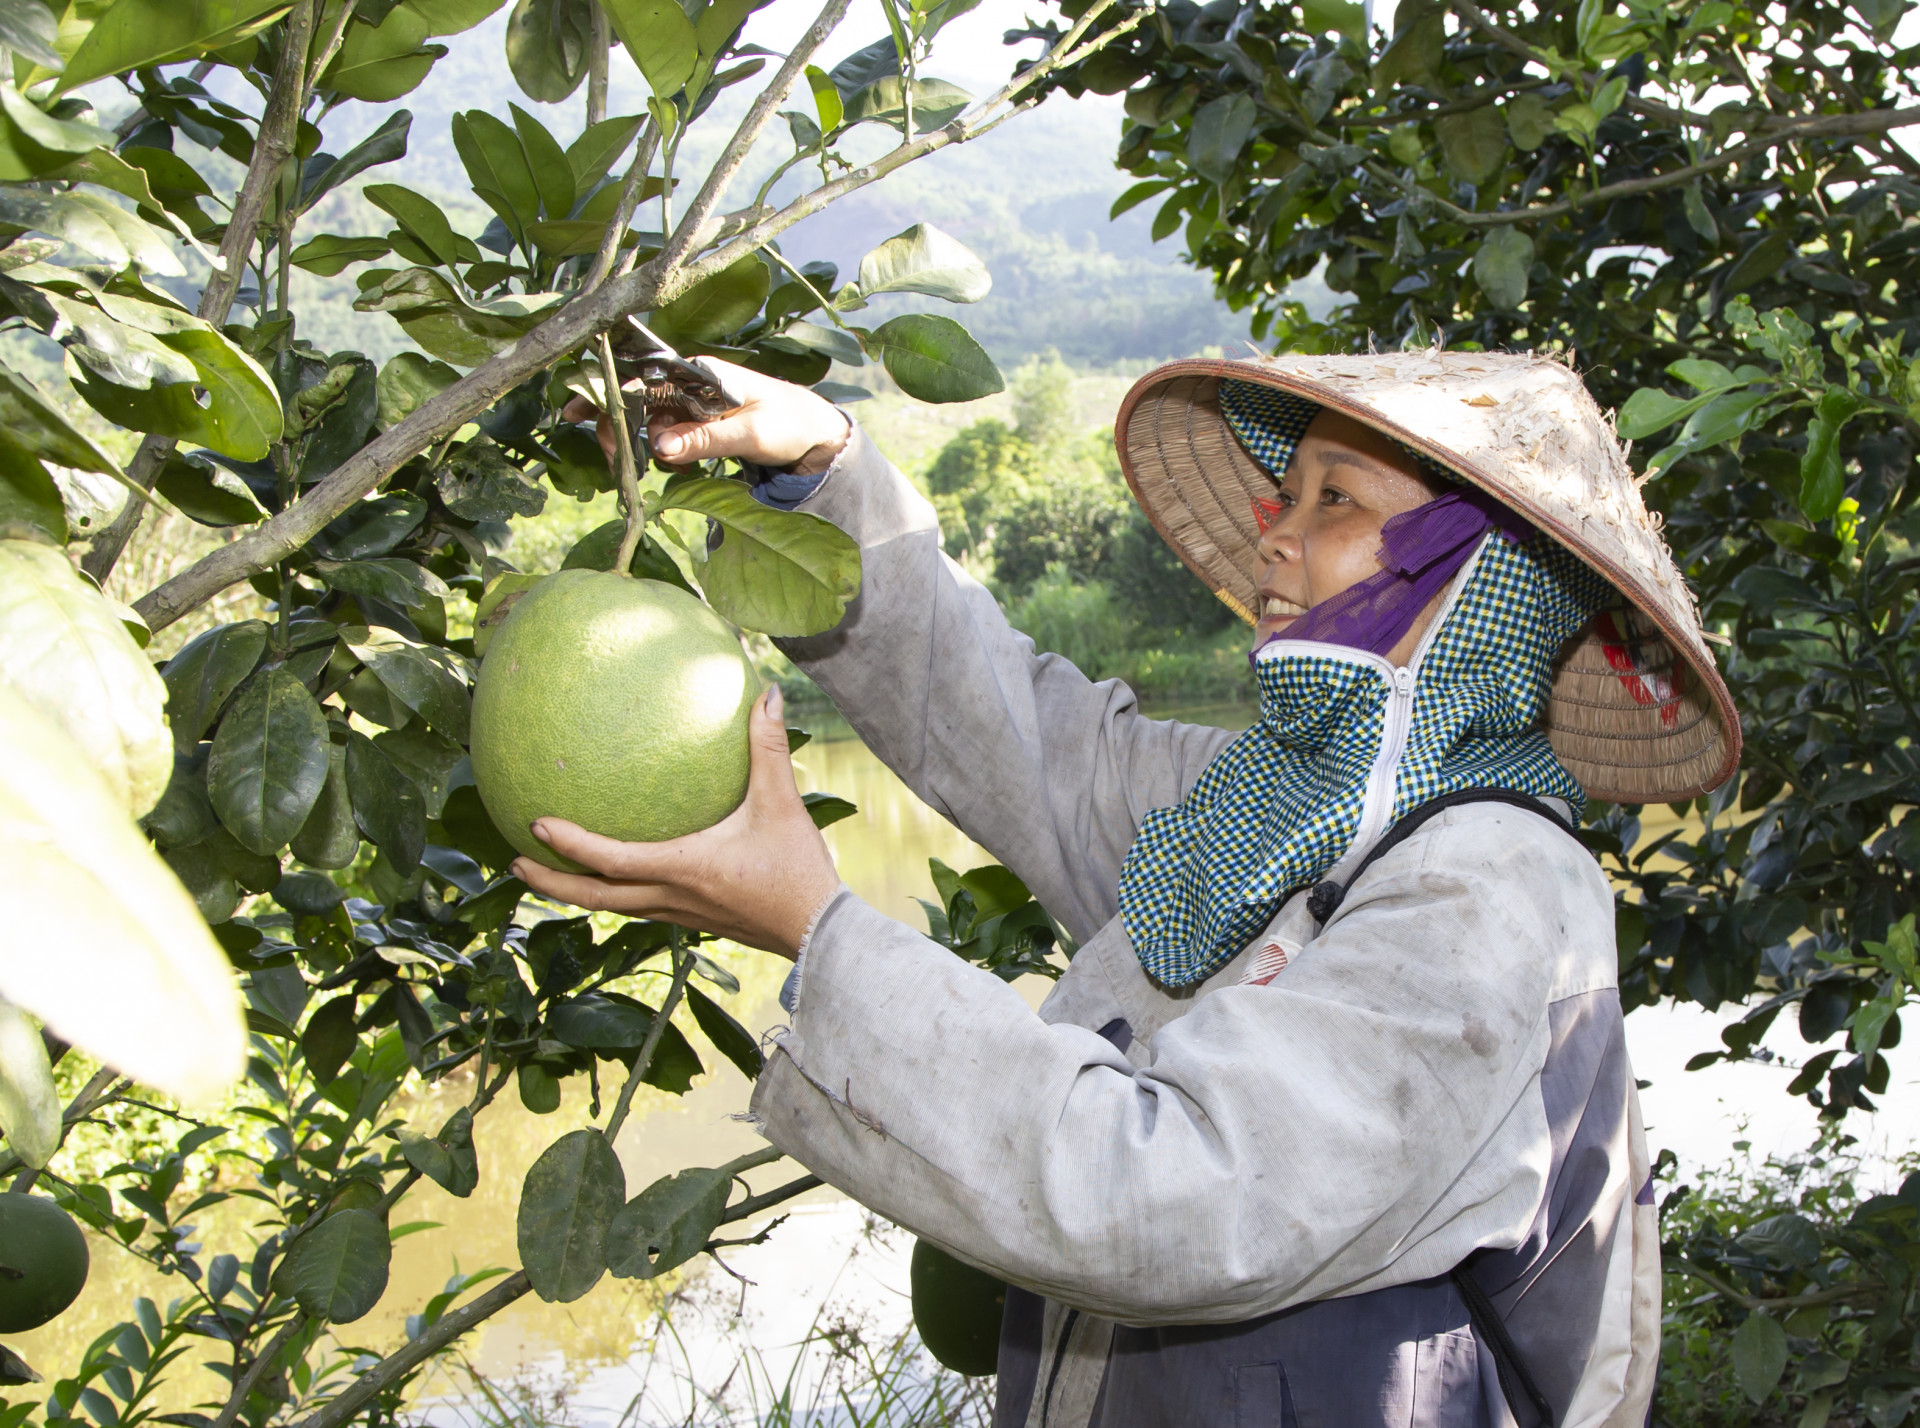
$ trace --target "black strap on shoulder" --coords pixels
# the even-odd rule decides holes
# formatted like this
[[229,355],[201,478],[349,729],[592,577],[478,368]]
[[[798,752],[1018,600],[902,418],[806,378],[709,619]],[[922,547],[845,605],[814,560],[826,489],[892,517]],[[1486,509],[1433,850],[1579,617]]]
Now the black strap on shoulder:
[[1523,809],[1546,818],[1570,836],[1575,836],[1572,826],[1532,795],[1509,789],[1489,787],[1464,789],[1441,795],[1409,811],[1372,846],[1344,884],[1330,879],[1318,883],[1309,891],[1307,907],[1316,922],[1325,923],[1340,906],[1347,891],[1372,864],[1408,837],[1431,818],[1451,808],[1472,803],[1503,803]]
[[1494,1357],[1501,1388],[1510,1408],[1516,1408],[1522,1397],[1533,1407],[1542,1428],[1554,1428],[1556,1421],[1550,1404],[1528,1371],[1498,1311],[1464,1262],[1452,1271],[1450,1277],[1464,1300],[1477,1338],[1487,1347]]

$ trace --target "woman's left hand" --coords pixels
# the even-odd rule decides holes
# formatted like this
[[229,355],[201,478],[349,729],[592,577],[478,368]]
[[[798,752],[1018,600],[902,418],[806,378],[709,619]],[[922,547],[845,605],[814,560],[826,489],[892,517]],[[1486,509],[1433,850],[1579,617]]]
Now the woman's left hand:
[[594,834],[568,821],[549,817],[536,820],[532,831],[557,852],[592,870],[598,877],[553,870],[524,857],[516,860],[511,871],[539,894],[581,907],[674,922],[793,958],[814,914],[836,891],[840,882],[831,854],[797,790],[777,685],[755,704],[750,717],[750,781],[742,806],[712,828],[663,843],[623,842]]

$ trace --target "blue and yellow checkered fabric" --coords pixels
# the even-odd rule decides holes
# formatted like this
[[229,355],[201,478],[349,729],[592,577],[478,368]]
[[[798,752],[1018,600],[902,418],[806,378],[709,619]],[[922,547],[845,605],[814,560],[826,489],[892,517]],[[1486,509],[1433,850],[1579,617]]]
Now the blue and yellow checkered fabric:
[[[1165,986],[1190,986],[1217,971],[1261,931],[1288,897],[1320,880],[1349,850],[1359,829],[1369,779],[1386,731],[1391,675],[1385,661],[1361,652],[1305,642],[1276,642],[1255,665],[1261,700],[1261,719],[1218,755],[1181,803],[1146,816],[1120,875],[1121,916],[1144,968]],[[1542,726],[1555,656],[1611,594],[1602,578],[1545,535],[1519,543],[1490,532],[1417,670],[1408,738],[1393,776],[1393,820],[1443,793],[1493,785],[1583,805],[1583,790],[1556,759]]]

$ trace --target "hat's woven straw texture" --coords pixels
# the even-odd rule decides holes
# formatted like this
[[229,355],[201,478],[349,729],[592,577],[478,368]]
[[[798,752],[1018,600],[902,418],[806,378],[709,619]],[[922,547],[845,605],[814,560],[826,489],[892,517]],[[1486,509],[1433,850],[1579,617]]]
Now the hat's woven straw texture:
[[1547,726],[1556,753],[1592,797],[1624,803],[1678,801],[1717,787],[1738,767],[1741,734],[1730,696],[1701,635],[1697,608],[1643,500],[1610,425],[1576,374],[1557,361],[1531,354],[1422,352],[1181,361],[1154,370],[1132,388],[1117,418],[1116,439],[1129,486],[1164,539],[1228,606],[1250,623],[1255,617],[1260,560],[1253,498],[1272,495],[1276,481],[1244,451],[1221,415],[1217,392],[1222,379],[1266,383],[1353,417],[1429,457],[1511,506],[1590,563],[1626,598],[1570,643],[1556,668]]

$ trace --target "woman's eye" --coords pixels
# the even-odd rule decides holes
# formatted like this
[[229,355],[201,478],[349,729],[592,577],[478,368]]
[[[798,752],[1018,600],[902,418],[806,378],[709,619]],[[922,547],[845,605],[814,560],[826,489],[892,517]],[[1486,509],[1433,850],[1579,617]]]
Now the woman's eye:
[[1349,500],[1344,493],[1334,488],[1324,488],[1321,495],[1321,504],[1326,505],[1345,504]]

